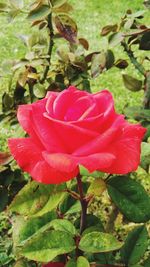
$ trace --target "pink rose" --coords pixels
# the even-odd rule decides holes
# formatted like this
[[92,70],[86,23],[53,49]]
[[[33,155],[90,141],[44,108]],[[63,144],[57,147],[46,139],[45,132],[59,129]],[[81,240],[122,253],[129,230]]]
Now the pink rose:
[[9,147],[12,154],[22,169],[30,174],[36,180],[43,183],[59,183],[64,182],[76,176],[79,171],[79,165],[82,165],[91,172],[97,170],[108,173],[115,174],[124,174],[136,170],[140,160],[140,147],[142,138],[146,130],[138,124],[133,125],[124,120],[124,116],[116,113],[114,109],[114,104],[112,96],[110,92],[106,90],[93,94],[83,91],[78,90],[72,86],[60,93],[52,92],[47,92],[47,97],[32,104],[25,105],[21,105],[18,110],[18,119],[24,130],[28,133],[29,137],[23,138],[9,139]]
[[63,267],[66,266],[62,263],[58,262],[50,262],[50,263],[42,265],[42,267]]

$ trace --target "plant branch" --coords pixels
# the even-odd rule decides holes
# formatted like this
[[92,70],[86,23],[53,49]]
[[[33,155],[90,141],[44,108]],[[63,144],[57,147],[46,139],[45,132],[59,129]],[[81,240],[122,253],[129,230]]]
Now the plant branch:
[[144,108],[146,109],[150,109],[150,71],[147,71],[146,73],[145,80],[144,95]]
[[104,180],[106,183],[112,176],[112,174],[109,174]]
[[83,231],[84,231],[86,227],[86,217],[88,202],[85,198],[84,195],[82,185],[81,176],[82,175],[78,174],[77,179],[78,186],[78,190],[80,195],[80,201],[82,210],[81,213],[80,229],[80,233],[81,235]]
[[146,28],[142,30],[140,30],[136,32],[126,33],[122,35],[125,37],[136,36],[142,34],[146,32],[149,32],[150,30],[150,28]]
[[134,55],[133,51],[130,49],[126,43],[127,42],[122,42],[121,44],[124,48],[125,51],[130,59],[130,60],[137,70],[145,77],[146,73],[146,72],[143,66],[141,66],[143,65],[139,63]]
[[44,83],[45,79],[46,80],[48,72],[50,68],[52,53],[53,48],[54,44],[54,34],[52,22],[52,14],[51,12],[48,16],[47,21],[48,21],[48,25],[47,26],[49,30],[49,45],[47,54],[49,57],[47,58],[48,64],[45,68],[43,75],[42,79],[41,77],[40,83]]
[[79,194],[78,194],[75,192],[68,189],[65,189],[64,192],[66,192],[70,194],[74,199],[80,200],[80,198]]

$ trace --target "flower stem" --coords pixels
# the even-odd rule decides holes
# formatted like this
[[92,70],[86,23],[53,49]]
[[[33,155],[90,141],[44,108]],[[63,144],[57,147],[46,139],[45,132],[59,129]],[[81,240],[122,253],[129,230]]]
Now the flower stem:
[[82,186],[81,176],[82,175],[78,174],[77,179],[78,189],[80,196],[81,210],[82,208],[81,213],[80,228],[80,234],[82,234],[86,227],[86,218],[88,203],[89,202],[85,199]]
[[124,50],[127,54],[130,59],[130,60],[136,69],[145,77],[145,72],[146,74],[144,67],[143,68],[142,64],[139,63],[136,57],[135,57],[133,52],[126,43],[127,42],[122,42],[121,44],[124,48]]
[[52,14],[51,12],[48,16],[47,20],[48,22],[48,26],[47,26],[49,30],[49,45],[47,55],[49,56],[48,60],[47,58],[48,64],[45,69],[43,75],[42,79],[40,81],[41,84],[44,83],[47,77],[48,72],[49,72],[51,61],[52,52],[54,44],[53,37],[54,39],[54,35],[52,21]]
[[145,82],[144,80],[145,85],[144,90],[144,104],[143,102],[144,105],[145,110],[146,109],[150,109],[150,71],[147,71],[146,73]]

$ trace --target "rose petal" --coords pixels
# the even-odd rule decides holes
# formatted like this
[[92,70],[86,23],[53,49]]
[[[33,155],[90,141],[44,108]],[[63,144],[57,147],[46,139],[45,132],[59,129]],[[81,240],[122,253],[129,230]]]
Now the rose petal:
[[114,107],[114,103],[112,95],[108,90],[103,90],[97,93],[93,94],[93,97],[97,104],[97,106],[99,109],[99,113],[102,113],[106,111],[110,106],[113,107]]
[[84,121],[88,119],[89,118],[91,118],[99,115],[98,112],[98,111],[97,107],[95,103],[91,104],[91,106],[85,110],[85,111],[79,119],[81,121],[83,121],[84,119]]
[[[86,145],[87,142],[91,141],[99,135],[94,131],[91,131],[74,125],[68,122],[60,121],[47,116],[47,113],[44,114],[46,120],[47,117],[47,125],[49,125],[51,129],[52,132],[55,131],[57,137],[61,144],[62,145],[63,143],[66,153],[68,153],[69,154],[74,152],[77,149],[84,145]],[[38,128],[38,120],[35,122],[37,126]],[[60,149],[55,152],[62,152]],[[44,129],[41,123],[40,126],[41,124],[43,131]],[[39,127],[38,131],[41,131]],[[49,128],[45,128],[45,132],[47,129]]]
[[42,162],[38,162],[33,170],[33,174],[31,174],[32,177],[39,182],[41,182],[47,184],[57,184],[69,181],[69,180],[74,178],[78,174],[78,170],[77,169],[73,171],[68,173],[69,172],[62,172],[53,168],[51,168],[49,164],[48,165],[46,161],[40,161]]
[[91,115],[93,116],[98,114],[97,111],[97,109],[92,97],[90,97],[87,95],[88,96],[83,96],[78,99],[72,103],[72,105],[68,108],[66,113],[64,117],[64,120],[69,121],[75,121],[79,119],[81,120],[82,119],[87,117]]
[[43,153],[44,160],[45,159],[50,166],[55,169],[59,170],[63,172],[71,172],[75,170],[76,169],[78,173],[77,163],[74,161],[73,157],[70,156],[72,155],[58,153],[48,154],[45,150]]
[[49,184],[55,184],[64,182],[76,176],[77,172],[77,170],[74,171],[69,173],[65,172],[60,172],[60,171],[53,168],[46,162],[42,156],[42,152],[39,148],[33,141],[31,138],[19,138],[17,139],[9,139],[8,142],[10,150],[12,154],[16,160],[19,166],[25,171],[31,174],[31,175],[36,181]]
[[31,121],[31,120],[32,106],[33,105],[29,104],[27,105],[20,105],[17,112],[17,116],[18,120],[22,127],[28,134],[32,135],[33,131],[34,132],[32,128]]
[[17,112],[17,117],[19,122],[25,131],[30,135],[35,134],[35,133],[32,126],[32,107],[36,105],[40,105],[41,109],[42,110],[43,110],[42,114],[45,111],[46,99],[42,99],[44,100],[37,101],[36,103],[24,105],[20,105]]
[[118,138],[121,133],[121,125],[123,124],[124,120],[123,116],[120,115],[109,129],[102,134],[99,134],[96,138],[91,141],[87,143],[83,146],[80,146],[78,150],[77,148],[73,154],[75,156],[88,156],[88,155],[100,152],[104,152],[113,140]]
[[68,172],[68,173],[76,170],[76,173],[80,172],[79,171],[77,167],[77,166],[82,165],[87,168],[90,172],[93,172],[95,170],[102,170],[110,166],[114,160],[115,158],[115,156],[109,153],[99,153],[93,154],[89,156],[83,157],[76,157],[71,155],[65,154],[56,153],[54,154],[48,154],[47,152],[43,152],[43,156],[49,165],[53,168],[57,170],[59,170],[63,172]]
[[[17,112],[17,117],[19,122],[24,130],[33,138],[35,143],[42,149],[43,147],[42,143],[38,137],[34,128],[33,120],[32,115],[32,107],[36,104],[28,104],[26,105],[20,105]],[[37,102],[35,103],[41,106],[42,110],[45,110],[45,103],[46,103],[45,99],[44,99]]]
[[146,131],[146,129],[139,125],[132,125],[126,122],[125,123],[124,127],[122,130],[122,134],[110,144],[106,150],[109,153],[111,153],[117,158],[109,168],[105,169],[105,172],[110,173],[121,174],[125,174],[136,170],[140,162],[140,154],[141,148],[140,150],[141,141]]
[[94,131],[98,133],[99,135],[99,127],[101,127],[101,124],[104,120],[104,115],[103,113],[101,114],[100,115],[88,118],[81,120],[83,119],[76,121],[72,121],[71,124],[74,125],[75,125],[81,128],[87,129],[91,131],[93,130]]
[[35,144],[31,138],[16,138],[12,139],[9,139],[8,142],[9,147],[12,154],[20,166],[24,170],[28,172],[31,172],[33,168],[38,161],[42,159],[41,156],[41,151],[39,147],[35,145]]
[[[88,117],[87,115],[85,118],[83,113],[83,117],[80,118],[80,120],[74,121],[71,123],[73,124],[83,128],[85,128],[99,132],[99,134],[105,132],[114,122],[120,115],[116,114],[115,110],[114,109],[114,103],[112,97],[112,95],[107,91],[105,90],[98,93],[94,94],[93,93],[94,98],[94,102],[96,99],[97,105],[97,109],[99,108],[98,116],[97,114],[95,117],[95,114],[89,113]],[[104,104],[102,101],[102,96],[104,95],[107,101]],[[100,102],[102,102],[103,105],[102,106]],[[101,110],[101,114],[100,112]]]
[[[38,143],[38,145],[43,147],[44,146],[45,148],[54,152],[59,150],[60,152],[65,151],[65,149],[57,136],[57,134],[54,129],[52,131],[51,127],[52,126],[47,123],[47,121],[43,115],[43,114],[46,110],[45,108],[47,99],[45,97],[45,99],[38,101],[35,103],[28,105],[21,105],[18,110],[18,119],[20,123],[24,129],[33,139],[35,143]],[[34,122],[36,121],[37,123]]]
[[114,155],[110,153],[105,153],[106,152],[102,153],[98,153],[83,157],[76,157],[74,158],[77,163],[81,165],[82,165],[90,171],[88,172],[92,172],[96,170],[102,171],[110,166],[111,166],[115,159],[115,157]]
[[53,107],[54,100],[55,100],[58,95],[58,93],[54,92],[48,92],[46,96],[47,97],[46,108],[47,111],[50,116],[54,116]]
[[57,132],[57,129],[54,128],[52,123],[43,115],[43,110],[41,106],[39,105],[37,105],[32,107],[33,117],[33,121],[34,129],[38,137],[41,141],[43,144],[45,148],[45,150],[52,152],[66,152],[66,148],[64,144],[61,140],[61,135],[60,128]]
[[111,113],[111,110],[109,115],[106,111],[106,113],[103,113],[97,116],[91,117],[81,120],[71,122],[71,124],[75,125],[82,128],[95,131],[99,134],[100,134],[104,132],[111,127],[111,126],[120,115],[114,114],[116,113]]
[[69,88],[60,93],[58,97],[55,100],[53,105],[53,109],[54,115],[56,119],[63,120],[66,113],[69,107],[70,107],[74,104],[76,100],[83,96],[87,96],[88,94],[87,92],[78,90],[75,87],[71,86]]

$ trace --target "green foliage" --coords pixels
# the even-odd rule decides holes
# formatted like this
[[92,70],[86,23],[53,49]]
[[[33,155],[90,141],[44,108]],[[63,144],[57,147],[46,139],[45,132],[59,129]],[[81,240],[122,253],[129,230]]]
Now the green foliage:
[[2,187],[1,189],[0,187],[0,212],[4,210],[4,209],[7,205],[8,201],[8,193],[7,189]]
[[[18,255],[25,255],[28,259],[47,262],[54,258],[58,255],[69,252],[74,249],[74,243],[73,236],[75,233],[75,229],[69,221],[65,220],[61,220],[55,219],[55,213],[50,213],[50,212],[40,217],[32,218],[27,220],[19,216],[15,218],[13,225],[13,238],[14,242],[15,250]],[[44,240],[43,238],[44,235]]]
[[[147,51],[150,50],[149,39],[150,41],[150,30],[149,26],[143,25],[140,23],[140,19],[142,19],[145,14],[145,10],[140,10],[134,13],[129,9],[126,13],[121,19],[121,20],[118,24],[110,25],[105,26],[101,31],[101,35],[104,36],[108,35],[108,42],[111,47],[118,45],[122,46],[130,61],[134,66],[137,71],[143,76],[143,80],[135,78],[130,75],[124,73],[122,76],[123,78],[124,86],[129,90],[135,92],[142,90],[144,90],[144,94],[143,107],[145,112],[150,113],[150,70],[144,67],[149,65],[143,61],[149,60],[145,55],[141,64],[140,53],[135,56],[135,46],[139,48],[136,49]],[[143,115],[142,120],[139,117],[138,119],[142,124],[144,126],[148,128],[148,133],[144,136],[146,141],[149,136],[149,120],[148,122],[147,117],[142,110]],[[121,69],[128,66],[128,64],[124,64],[121,58],[122,64],[116,62],[115,66]],[[129,110],[133,108],[138,112],[141,107],[135,108],[137,107],[129,107]],[[134,118],[135,116],[130,113],[131,117]],[[126,113],[128,117],[128,108]]]
[[[104,232],[104,227],[100,219],[101,218],[99,218],[96,216],[92,214],[87,214],[86,219],[86,229],[83,231],[82,235],[86,234],[92,231],[97,231]],[[79,229],[80,225],[80,218],[76,220],[75,223],[76,228]]]
[[[11,169],[10,165],[3,165],[5,166],[1,167],[0,176],[0,193],[1,191],[0,198],[0,210],[3,211],[10,203],[14,197],[25,184],[26,183],[21,171],[21,170],[18,169],[14,170]],[[7,164],[11,162],[9,161],[13,159],[9,157],[11,156],[6,157],[8,158],[4,157],[0,161],[6,164]],[[3,156],[7,154],[5,153],[3,153]]]
[[144,261],[144,267],[148,267],[150,263],[150,256],[148,259]]
[[51,225],[51,221],[55,220],[56,216],[57,215],[53,212],[48,212],[42,216],[34,218],[25,219],[24,217],[20,216],[15,216],[15,218],[13,218],[13,235],[14,247],[16,247],[23,242],[23,243],[28,240],[30,239],[37,234],[53,228]]
[[86,267],[90,267],[90,265],[88,261],[85,257],[81,256],[79,256],[77,260],[78,261],[69,260],[66,265],[66,267],[80,267],[85,266]]
[[53,260],[56,256],[61,255],[65,253],[68,253],[75,249],[75,245],[74,240],[72,235],[66,232],[59,231],[53,230],[48,230],[41,234],[38,234],[34,237],[21,246],[20,247],[20,254],[24,256],[29,259],[34,260],[41,262],[48,262]]
[[145,119],[148,121],[146,122],[150,122],[150,114],[148,109],[145,109],[141,107],[135,106],[133,107],[129,107],[125,109],[125,112],[129,118],[134,118],[136,120],[141,120],[141,121]]
[[93,171],[95,172],[89,173],[89,172],[85,167],[81,166],[80,167],[80,172],[82,176],[90,177],[99,178],[104,176],[104,173],[97,171]]
[[58,230],[66,232],[71,234],[75,236],[76,234],[76,229],[73,224],[69,221],[65,219],[56,219],[52,221],[51,220],[50,226],[56,230]]
[[48,16],[51,12],[51,10],[49,6],[47,5],[41,5],[37,7],[35,8],[37,9],[32,9],[29,14],[27,18],[32,21],[41,20]]
[[86,258],[82,256],[80,256],[79,258],[78,256],[77,263],[77,267],[83,267],[81,266],[90,267],[90,265]]
[[76,267],[77,266],[75,261],[71,259],[71,260],[68,261],[66,265],[66,267]]
[[96,253],[103,252],[107,252],[117,250],[121,248],[122,244],[122,243],[117,240],[116,239],[115,237],[109,234],[101,232],[99,232],[93,231],[95,232],[91,232],[84,235],[83,236],[80,241],[79,246],[79,248],[85,252]]
[[141,161],[141,165],[143,168],[144,169],[148,171],[150,164],[150,143],[146,143],[144,141],[142,144],[142,148]]
[[136,228],[129,233],[124,245],[121,251],[123,262],[128,265],[132,265],[138,263],[143,256],[148,246],[148,233],[145,226],[140,226]]
[[71,43],[77,43],[77,26],[76,24],[68,15],[64,14],[59,14],[59,15],[55,17],[55,24],[58,31],[63,37]]
[[148,195],[145,190],[139,182],[135,181],[130,178],[126,176],[115,176],[108,180],[107,184],[108,192],[111,198],[115,204],[128,220],[134,222],[147,222],[150,218],[150,212],[149,207],[150,203],[150,199]]
[[18,214],[33,216],[40,216],[56,208],[58,204],[62,201],[65,195],[65,188],[66,188],[64,184],[58,185],[47,185],[39,183],[32,181],[27,184],[18,194],[13,201],[10,206],[10,210],[13,211],[20,213]]
[[117,32],[115,33],[114,33],[109,36],[109,40],[108,40],[111,47],[113,47],[121,43],[124,39],[124,37],[122,33]]
[[128,89],[132,91],[138,91],[142,89],[142,81],[136,79],[128,75],[124,74],[123,76],[123,80],[124,84],[126,87]]
[[106,189],[106,185],[103,179],[97,179],[93,181],[90,185],[87,192],[88,195],[100,196],[105,190]]
[[24,260],[19,260],[19,262],[18,260],[14,266],[15,267],[29,267],[29,264]]

